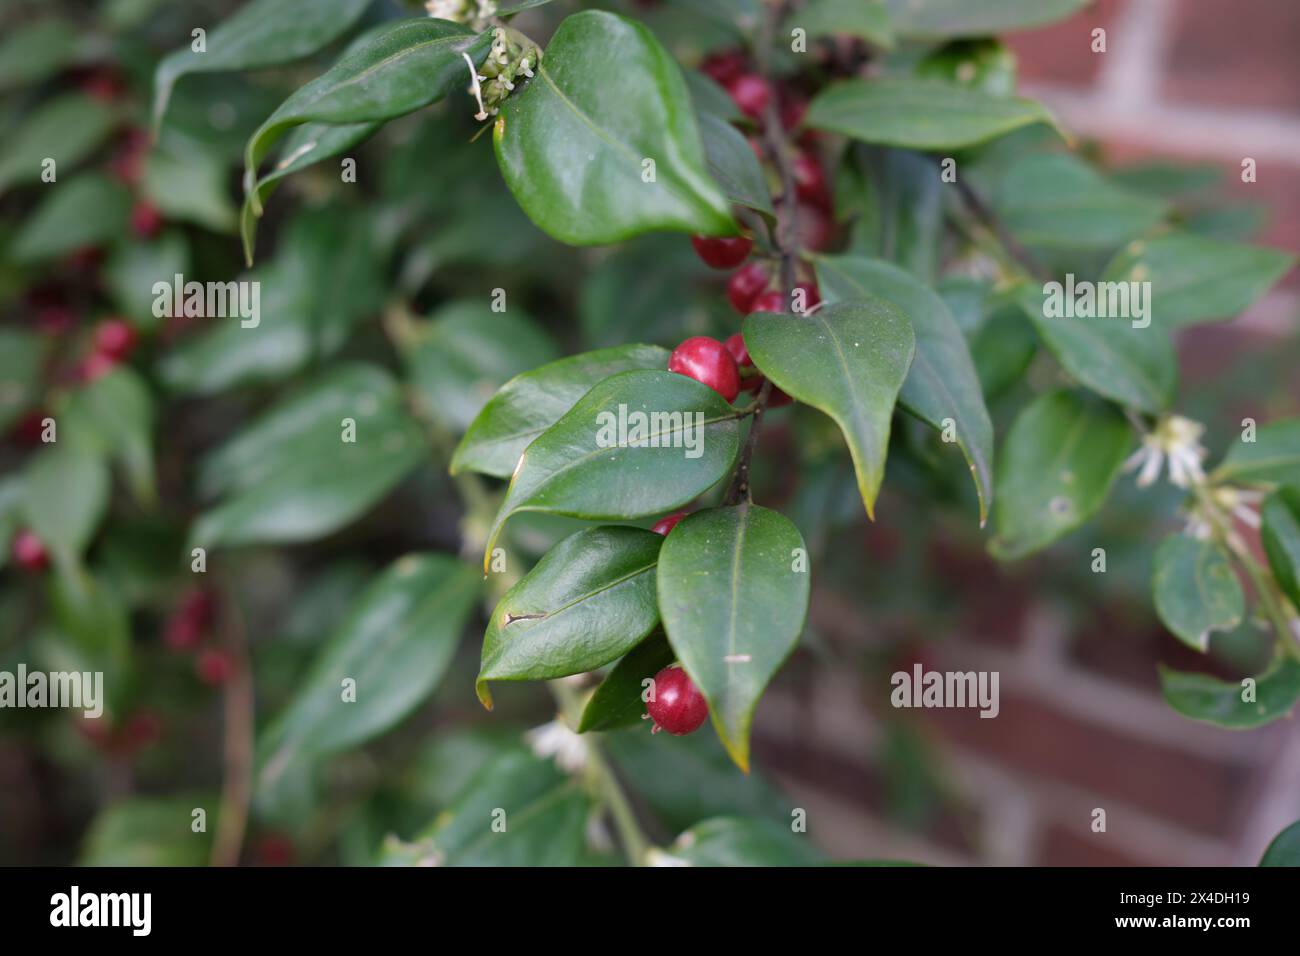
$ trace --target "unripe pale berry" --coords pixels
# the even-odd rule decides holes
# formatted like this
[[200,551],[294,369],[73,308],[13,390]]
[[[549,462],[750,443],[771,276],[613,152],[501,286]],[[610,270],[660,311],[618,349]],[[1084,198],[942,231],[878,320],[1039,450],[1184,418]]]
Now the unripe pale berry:
[[770,279],[767,267],[760,263],[754,262],[745,265],[734,273],[727,282],[726,290],[728,299],[733,308],[741,315],[745,315],[752,311],[753,302],[768,286]]
[[654,722],[654,731],[663,730],[673,735],[686,735],[698,729],[708,717],[708,706],[705,698],[681,666],[673,665],[660,670],[654,677],[653,698],[647,702],[647,713]]
[[731,269],[741,264],[750,254],[753,244],[753,240],[746,236],[726,237],[715,237],[693,236],[691,240],[697,255],[710,267],[718,269]]
[[728,402],[734,401],[739,391],[739,374],[734,360],[723,344],[715,339],[703,336],[696,336],[687,339],[673,350],[668,363],[669,370],[692,378],[712,388]]
[[667,536],[671,531],[689,512],[681,511],[661,519],[654,524],[651,529],[654,533]]

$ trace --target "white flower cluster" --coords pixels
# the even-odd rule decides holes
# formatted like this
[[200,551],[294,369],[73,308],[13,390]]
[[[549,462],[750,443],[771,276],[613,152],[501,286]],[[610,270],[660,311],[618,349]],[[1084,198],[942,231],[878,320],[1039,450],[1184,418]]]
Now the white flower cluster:
[[561,721],[557,719],[528,731],[525,737],[535,755],[541,758],[553,758],[560,769],[570,774],[580,773],[586,766],[588,755],[587,742]]
[[1140,469],[1137,481],[1138,487],[1148,487],[1159,478],[1165,459],[1169,461],[1169,480],[1182,489],[1203,481],[1205,477],[1201,463],[1206,455],[1206,449],[1199,444],[1205,427],[1190,419],[1175,415],[1169,415],[1162,419],[1154,430],[1143,436],[1142,445],[1123,465],[1126,472]]

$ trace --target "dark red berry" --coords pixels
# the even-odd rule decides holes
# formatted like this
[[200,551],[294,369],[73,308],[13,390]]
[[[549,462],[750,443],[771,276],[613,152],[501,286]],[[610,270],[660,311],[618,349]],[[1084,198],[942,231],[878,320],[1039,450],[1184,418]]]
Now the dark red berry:
[[152,238],[161,230],[164,220],[159,209],[147,200],[138,200],[131,212],[131,228],[139,238]]
[[697,255],[708,265],[717,269],[731,269],[741,264],[749,255],[753,245],[752,239],[744,236],[730,237],[715,237],[693,236],[691,240]]
[[807,251],[820,251],[826,249],[830,244],[833,237],[833,225],[825,209],[818,205],[801,201],[798,205],[798,231],[800,243]]
[[770,389],[767,403],[769,408],[778,408],[792,403],[793,399],[786,393],[774,385]]
[[125,85],[120,75],[116,71],[108,68],[93,71],[81,83],[82,91],[96,100],[107,103],[117,99],[124,93]]
[[154,745],[161,739],[163,727],[162,722],[156,714],[147,710],[141,710],[130,717],[125,728],[126,742],[131,749],[138,749]]
[[767,267],[760,263],[754,262],[745,265],[734,273],[727,282],[726,290],[728,299],[733,308],[741,315],[746,315],[751,311],[754,299],[767,288],[770,279]]
[[176,650],[189,650],[197,646],[209,632],[215,619],[216,609],[215,597],[209,590],[195,589],[186,594],[169,617],[164,630],[164,641],[170,647]]
[[739,391],[739,374],[734,360],[723,344],[715,339],[703,336],[696,336],[687,339],[674,349],[668,363],[668,370],[693,378],[712,388],[728,402],[734,400]]
[[200,653],[196,663],[196,672],[201,681],[212,686],[219,686],[227,682],[234,672],[234,662],[228,652],[218,648],[207,648]]
[[126,359],[134,349],[137,339],[137,335],[133,327],[122,319],[115,318],[103,321],[96,329],[94,335],[94,345],[97,352],[119,362]]
[[[796,284],[796,294],[794,298],[796,305],[801,297],[803,301],[798,311],[803,312],[810,312],[821,303],[819,288],[814,282],[801,282]],[[803,295],[799,296],[798,291],[802,291]]]
[[699,728],[708,717],[708,706],[704,697],[681,666],[673,665],[663,669],[655,675],[652,698],[647,703],[647,711],[654,724],[654,730],[663,730],[678,736],[688,734]]
[[67,258],[67,264],[71,271],[93,278],[105,259],[105,251],[103,246],[90,245],[81,247],[73,251]]
[[753,73],[742,73],[725,84],[726,89],[741,112],[755,120],[762,120],[772,97],[771,87],[763,77]]
[[773,289],[759,295],[753,302],[750,311],[757,312],[782,313],[787,311],[786,297],[781,291]]
[[33,447],[42,443],[45,427],[45,419],[50,416],[44,409],[35,409],[23,415],[11,430],[11,437],[18,445],[25,447]]
[[685,511],[681,511],[670,515],[661,519],[654,524],[651,529],[654,533],[667,536],[672,529],[689,513]]
[[264,866],[286,866],[292,863],[295,857],[295,849],[293,843],[288,837],[278,834],[269,834],[259,838],[253,845],[252,858],[255,865]]
[[49,554],[42,539],[29,529],[21,529],[14,536],[11,547],[13,560],[17,566],[28,572],[37,573],[45,570],[49,565]]
[[796,194],[799,199],[824,207],[829,204],[829,194],[823,168],[815,155],[806,151],[800,151],[793,157],[792,168]]
[[800,96],[790,96],[785,98],[781,106],[780,115],[782,126],[787,130],[793,130],[802,123],[808,107],[808,100]]
[[67,333],[75,323],[75,314],[71,308],[65,305],[57,304],[41,307],[36,317],[36,325],[37,331],[47,335],[56,336]]
[[738,332],[731,335],[723,344],[735,361],[738,367],[742,368],[752,366],[752,361],[747,350],[742,333]]
[[724,87],[746,70],[748,65],[744,52],[737,49],[728,49],[711,54],[700,64],[700,71]]
[[112,371],[118,363],[113,357],[100,352],[93,352],[79,363],[75,371],[76,379],[87,384],[95,381]]

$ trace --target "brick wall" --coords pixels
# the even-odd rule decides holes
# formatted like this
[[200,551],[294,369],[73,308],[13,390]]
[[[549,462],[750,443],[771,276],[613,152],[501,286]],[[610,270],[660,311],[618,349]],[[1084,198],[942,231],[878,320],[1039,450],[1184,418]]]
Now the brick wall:
[[[1081,628],[1020,576],[1014,581],[990,564],[969,570],[980,583],[957,596],[963,633],[924,649],[927,669],[1000,671],[1001,714],[984,720],[974,711],[932,710],[917,717],[951,788],[943,817],[918,831],[898,825],[888,811],[884,720],[889,686],[849,668],[810,666],[780,681],[758,712],[759,755],[808,812],[811,833],[839,857],[904,857],[927,862],[1026,865],[1255,864],[1273,834],[1300,816],[1300,728],[1293,719],[1241,734],[1187,721],[1164,704],[1157,691],[1155,665],[1160,660],[1191,669],[1204,664],[1146,620],[1100,614],[1093,628]],[[1108,164],[1163,158],[1222,164],[1229,194],[1268,207],[1271,215],[1260,241],[1300,249],[1300,5],[1292,0],[1102,0],[1067,22],[1014,37],[1024,93],[1045,100],[1081,139],[1096,141]],[[1180,344],[1188,387],[1210,374],[1223,350],[1294,348],[1300,280],[1295,273],[1232,325],[1190,332]],[[824,591],[814,596],[812,627],[846,660],[881,643],[857,608]],[[1247,155],[1258,161],[1258,182],[1240,183],[1240,161]],[[1094,27],[1107,30],[1107,53],[1090,52]],[[1106,832],[1092,832],[1093,808],[1106,810]]]

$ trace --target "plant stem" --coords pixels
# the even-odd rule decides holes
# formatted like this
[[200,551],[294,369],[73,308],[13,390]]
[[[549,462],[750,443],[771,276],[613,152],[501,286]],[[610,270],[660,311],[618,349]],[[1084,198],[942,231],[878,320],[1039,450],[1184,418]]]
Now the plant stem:
[[254,695],[242,617],[236,602],[230,599],[226,606],[226,648],[231,655],[233,667],[223,693],[224,779],[210,861],[212,866],[234,866],[238,864],[245,835],[252,789],[254,720]]
[[998,217],[969,184],[959,178],[956,183],[958,193],[963,203],[979,223],[995,236],[999,243],[1021,267],[1030,276],[1045,282],[1050,280],[1050,274],[1011,234]]

